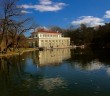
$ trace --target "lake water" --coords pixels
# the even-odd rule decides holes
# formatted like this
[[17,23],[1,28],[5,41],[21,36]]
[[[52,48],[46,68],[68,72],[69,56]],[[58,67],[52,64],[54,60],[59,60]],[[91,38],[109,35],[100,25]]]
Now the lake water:
[[110,96],[110,51],[108,50],[100,50],[82,49],[83,50],[77,49],[53,49],[55,50],[39,51],[29,52],[25,53],[21,56],[15,56],[4,58],[0,58],[0,96]]

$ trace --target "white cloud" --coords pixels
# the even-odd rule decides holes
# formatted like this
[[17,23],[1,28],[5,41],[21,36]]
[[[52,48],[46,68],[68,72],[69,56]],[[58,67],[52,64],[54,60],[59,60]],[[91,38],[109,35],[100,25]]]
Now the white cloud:
[[109,10],[105,12],[104,18],[110,18],[110,10]]
[[79,17],[77,20],[73,21],[72,20],[72,25],[76,25],[85,24],[90,27],[92,27],[100,25],[104,25],[104,20],[100,18],[91,16],[83,16]]
[[32,9],[42,12],[52,11],[50,12],[54,11],[58,11],[62,9],[66,6],[66,4],[62,2],[53,2],[50,0],[39,0],[39,4],[37,5],[31,5],[25,4],[20,6],[21,8],[28,9]]
[[32,13],[32,12],[24,10],[22,10],[21,13],[27,14],[28,13]]
[[53,4],[52,3],[52,1],[50,0],[40,0],[40,4],[45,5]]

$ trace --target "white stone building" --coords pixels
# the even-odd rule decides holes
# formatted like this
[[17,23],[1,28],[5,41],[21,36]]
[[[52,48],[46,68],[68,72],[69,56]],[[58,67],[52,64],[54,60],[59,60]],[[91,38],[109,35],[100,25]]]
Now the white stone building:
[[53,31],[44,29],[42,28],[38,29],[37,28],[36,32],[33,32],[31,36],[28,40],[30,47],[39,47],[50,48],[65,47],[69,47],[70,45],[70,38],[68,37],[62,37],[62,34],[58,32]]

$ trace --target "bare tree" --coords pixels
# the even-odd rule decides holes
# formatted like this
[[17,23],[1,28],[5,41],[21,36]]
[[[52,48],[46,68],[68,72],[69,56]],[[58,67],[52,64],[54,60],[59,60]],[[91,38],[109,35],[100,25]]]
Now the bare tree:
[[8,37],[9,29],[10,21],[14,20],[15,19],[16,20],[15,16],[16,17],[17,17],[21,15],[20,7],[19,9],[16,4],[18,0],[2,0],[1,3],[0,8],[0,12],[1,16],[0,20],[1,28],[0,26],[1,36],[2,34],[1,39],[0,45],[3,41],[4,40],[6,44],[6,49],[7,51],[8,41]]
[[21,12],[22,8],[20,8],[17,6],[17,2],[20,0],[2,0],[2,2],[0,8],[0,15],[1,13],[0,22],[0,34],[1,32],[0,45],[1,45],[4,40],[5,42],[6,48],[6,52],[9,46],[13,47],[13,52],[16,47],[17,49],[20,42],[22,36],[23,39],[23,33],[27,31],[28,30],[32,29],[33,27],[29,25],[30,26],[26,25],[29,24],[31,19],[30,18],[22,19],[20,18],[24,16],[23,15]]

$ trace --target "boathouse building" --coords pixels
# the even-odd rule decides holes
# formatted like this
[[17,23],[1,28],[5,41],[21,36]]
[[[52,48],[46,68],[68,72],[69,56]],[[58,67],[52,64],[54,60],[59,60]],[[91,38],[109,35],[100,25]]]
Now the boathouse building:
[[39,47],[50,48],[65,47],[69,47],[70,45],[70,38],[68,37],[63,37],[61,33],[54,31],[49,30],[42,28],[37,29],[35,32],[32,33],[30,38],[28,40],[30,48],[31,47]]

